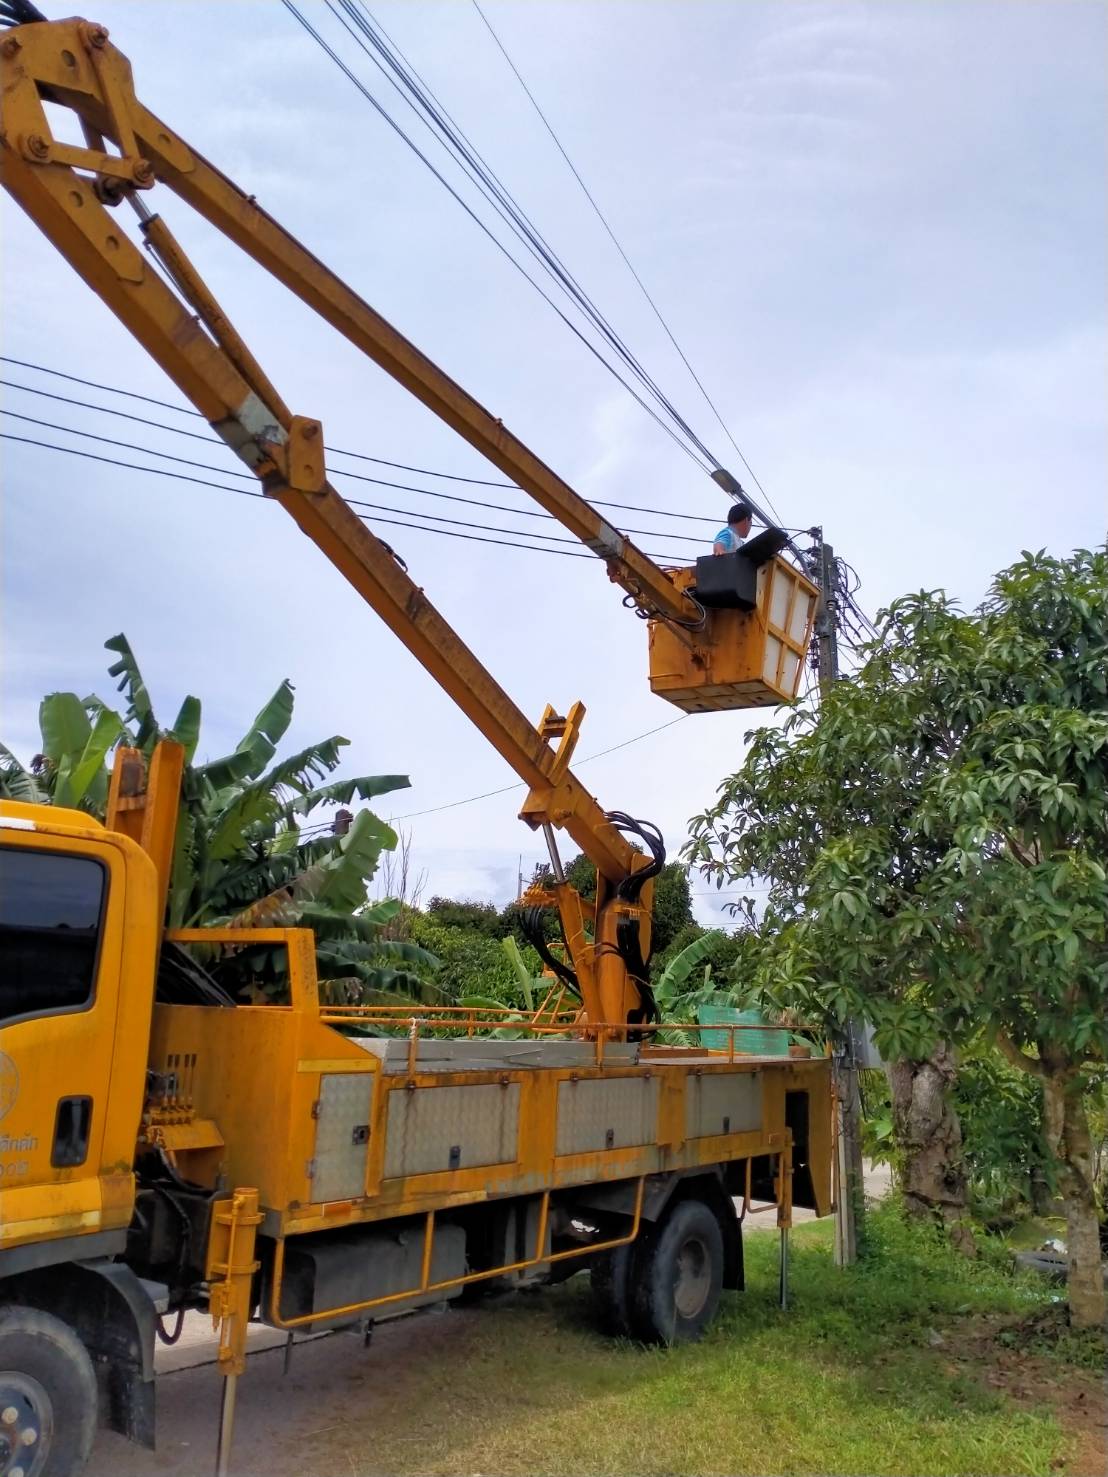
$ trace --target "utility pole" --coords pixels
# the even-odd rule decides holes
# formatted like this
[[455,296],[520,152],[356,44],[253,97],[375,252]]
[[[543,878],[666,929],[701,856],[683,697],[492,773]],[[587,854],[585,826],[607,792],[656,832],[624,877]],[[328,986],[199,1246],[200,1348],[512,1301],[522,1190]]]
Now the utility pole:
[[[846,1032],[834,1043],[832,1065],[836,1109],[836,1134],[834,1176],[835,1217],[834,1260],[840,1266],[850,1265],[857,1259],[858,1227],[864,1208],[864,1174],[861,1144],[861,1104],[856,1063],[853,1023],[848,1021]],[[824,541],[822,527],[811,530],[816,543],[813,562],[820,595],[814,640],[821,698],[826,698],[839,677],[838,644],[838,611],[832,546]]]

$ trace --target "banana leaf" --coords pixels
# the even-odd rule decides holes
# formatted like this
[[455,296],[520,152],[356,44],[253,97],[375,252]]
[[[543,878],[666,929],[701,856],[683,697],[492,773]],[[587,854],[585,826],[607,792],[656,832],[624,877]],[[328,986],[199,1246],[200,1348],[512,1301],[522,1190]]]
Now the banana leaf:
[[119,678],[116,690],[126,694],[128,701],[126,720],[136,725],[132,740],[135,746],[146,750],[159,733],[148,691],[130,645],[125,635],[121,633],[105,642],[106,649],[117,652],[119,659],[108,668],[109,676]]

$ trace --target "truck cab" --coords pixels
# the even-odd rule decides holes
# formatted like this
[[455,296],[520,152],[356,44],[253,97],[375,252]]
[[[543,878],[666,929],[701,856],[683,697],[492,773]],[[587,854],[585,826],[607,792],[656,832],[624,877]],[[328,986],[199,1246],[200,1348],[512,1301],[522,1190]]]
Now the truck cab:
[[80,1255],[121,1251],[134,1205],[133,1153],[142,1106],[152,1006],[151,986],[160,934],[155,867],[137,843],[79,811],[0,801],[0,949],[5,964],[0,981],[0,1273]]

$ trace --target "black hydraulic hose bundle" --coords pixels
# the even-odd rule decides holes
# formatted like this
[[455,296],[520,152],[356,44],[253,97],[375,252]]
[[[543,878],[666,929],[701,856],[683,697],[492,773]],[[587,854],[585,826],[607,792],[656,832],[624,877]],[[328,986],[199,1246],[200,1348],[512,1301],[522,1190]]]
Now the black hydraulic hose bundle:
[[[665,844],[659,828],[652,823],[636,819],[621,811],[611,811],[605,816],[618,830],[635,838],[644,846],[651,859],[647,866],[629,873],[615,888],[616,897],[637,905],[645,884],[660,875],[666,860]],[[616,947],[639,994],[641,1009],[633,1014],[635,1023],[654,1023],[661,1017],[649,981],[649,959],[642,954],[639,922],[634,918],[625,918],[617,927]]]
[[0,0],[0,26],[8,27],[37,22],[42,22],[47,19],[30,0]]
[[617,885],[616,895],[625,901],[637,903],[645,883],[659,875],[665,865],[666,857],[665,845],[659,828],[652,823],[636,819],[621,811],[606,812],[606,819],[621,832],[632,836],[642,843],[652,859],[646,867],[631,872]]
[[[543,926],[543,907],[530,907],[520,910],[520,924],[526,941],[535,949],[543,963],[580,999],[581,993],[579,982],[575,971],[553,953],[547,942]],[[565,941],[564,928],[562,928],[563,943]],[[559,913],[559,927],[561,922]]]

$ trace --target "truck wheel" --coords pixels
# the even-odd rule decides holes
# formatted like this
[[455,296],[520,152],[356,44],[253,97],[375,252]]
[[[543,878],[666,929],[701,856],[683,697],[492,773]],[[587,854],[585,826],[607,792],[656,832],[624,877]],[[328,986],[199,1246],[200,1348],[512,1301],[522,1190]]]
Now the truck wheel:
[[636,1246],[633,1242],[599,1255],[591,1262],[590,1274],[592,1297],[597,1320],[602,1331],[612,1336],[628,1337],[631,1333],[630,1307],[632,1266]]
[[645,1342],[668,1345],[697,1339],[718,1308],[722,1286],[724,1262],[723,1235],[714,1211],[698,1199],[678,1200],[658,1227],[652,1228],[641,1248],[631,1291],[631,1323],[634,1334]]
[[76,1334],[58,1318],[33,1308],[11,1307],[0,1311],[0,1472],[11,1474],[20,1469],[25,1477],[77,1477],[87,1462],[96,1430],[98,1403],[97,1382],[89,1354]]

